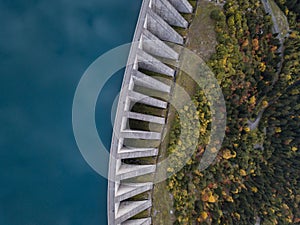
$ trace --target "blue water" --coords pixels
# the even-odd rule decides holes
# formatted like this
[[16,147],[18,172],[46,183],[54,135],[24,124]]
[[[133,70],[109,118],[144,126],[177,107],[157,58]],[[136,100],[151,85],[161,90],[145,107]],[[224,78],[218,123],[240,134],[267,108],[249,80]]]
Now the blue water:
[[[106,0],[0,0],[0,7],[0,225],[107,225],[106,210],[106,180],[95,173],[82,158],[72,134],[71,114],[73,97],[78,81],[87,67],[100,55],[112,48],[124,43],[131,41],[137,19],[141,1]],[[122,73],[118,73],[107,85],[98,102],[99,108],[107,110],[97,110],[97,121],[101,136],[107,146],[109,146],[111,133],[110,110],[112,103],[121,83]]]

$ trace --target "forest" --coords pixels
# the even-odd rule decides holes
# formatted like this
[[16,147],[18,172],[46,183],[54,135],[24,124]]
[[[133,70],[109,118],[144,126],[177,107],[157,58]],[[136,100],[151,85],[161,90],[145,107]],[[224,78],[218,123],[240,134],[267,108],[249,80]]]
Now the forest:
[[[226,103],[227,117],[226,135],[220,151],[213,164],[205,170],[199,172],[199,163],[207,145],[210,132],[211,115],[208,102],[203,91],[199,89],[193,99],[197,109],[197,116],[193,115],[188,106],[184,107],[193,122],[194,118],[200,121],[201,127],[199,131],[191,130],[185,136],[200,134],[195,153],[185,166],[177,173],[168,178],[168,188],[173,197],[176,218],[175,225],[212,225],[216,224],[229,225],[249,225],[253,224],[276,225],[300,224],[300,128],[300,101],[299,97],[300,89],[300,24],[299,20],[300,12],[300,1],[277,0],[276,2],[288,19],[290,27],[289,33],[281,44],[276,33],[272,33],[272,23],[271,16],[265,13],[263,6],[259,0],[227,0],[222,9],[214,10],[211,14],[211,18],[215,20],[215,29],[218,43],[216,51],[210,59],[208,64],[214,73],[223,92]],[[177,115],[172,127],[168,149],[168,154],[175,154],[179,161],[188,147],[177,140],[181,132],[180,121]],[[167,168],[170,175],[175,168]]]

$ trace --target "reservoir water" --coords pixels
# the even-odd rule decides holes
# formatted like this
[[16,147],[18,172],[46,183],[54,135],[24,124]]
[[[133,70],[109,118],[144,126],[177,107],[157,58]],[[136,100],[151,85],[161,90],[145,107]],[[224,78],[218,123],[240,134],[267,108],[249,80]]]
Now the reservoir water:
[[[95,173],[87,164],[82,157],[76,145],[72,131],[71,115],[73,97],[77,84],[87,67],[99,56],[110,49],[131,41],[134,31],[140,7],[142,1],[106,0],[27,0],[0,0],[0,7],[0,225],[107,225],[106,210],[106,200],[107,184],[106,180]],[[98,103],[96,119],[100,135],[106,146],[109,147],[112,129],[111,120],[111,106],[121,84],[123,72],[121,71],[112,78],[101,93]]]

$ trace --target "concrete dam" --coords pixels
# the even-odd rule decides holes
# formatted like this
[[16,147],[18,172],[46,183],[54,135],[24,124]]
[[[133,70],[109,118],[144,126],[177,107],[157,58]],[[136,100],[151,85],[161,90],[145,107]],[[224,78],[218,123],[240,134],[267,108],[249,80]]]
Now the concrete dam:
[[154,184],[150,181],[145,182],[139,181],[138,177],[154,174],[156,170],[156,163],[137,163],[136,159],[156,157],[158,154],[158,147],[153,147],[144,143],[154,141],[159,142],[162,138],[162,132],[142,130],[132,128],[128,125],[132,120],[144,123],[157,125],[164,127],[166,120],[166,116],[152,115],[146,110],[139,112],[132,110],[134,105],[138,104],[157,109],[166,110],[168,107],[168,102],[163,99],[153,97],[139,91],[143,88],[163,93],[167,96],[170,96],[172,90],[171,85],[150,75],[149,72],[157,73],[173,79],[175,75],[175,69],[162,62],[161,58],[178,61],[180,54],[164,42],[174,43],[182,45],[185,39],[176,31],[176,27],[183,28],[188,28],[188,23],[182,14],[193,13],[193,8],[187,0],[143,0],[140,13],[133,40],[133,44],[129,54],[128,61],[133,63],[128,63],[124,74],[114,126],[110,154],[108,190],[108,201],[107,205],[109,225],[148,225],[152,224],[151,216],[141,216],[143,211],[151,209],[152,205],[151,195],[143,200],[136,200],[135,197],[145,193],[151,193]]

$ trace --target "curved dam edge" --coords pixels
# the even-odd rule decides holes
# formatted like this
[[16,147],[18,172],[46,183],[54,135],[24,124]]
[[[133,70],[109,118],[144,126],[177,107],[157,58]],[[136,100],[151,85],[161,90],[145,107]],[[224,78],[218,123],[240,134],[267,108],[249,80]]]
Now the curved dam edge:
[[173,27],[178,27],[187,28],[188,23],[180,13],[192,13],[193,8],[187,0],[143,0],[128,60],[123,79],[115,120],[110,152],[108,191],[107,199],[108,225],[142,225],[152,224],[151,217],[133,219],[131,218],[147,209],[151,208],[152,204],[151,199],[140,201],[128,200],[133,197],[153,189],[153,182],[130,182],[127,180],[156,172],[156,164],[146,165],[126,164],[123,160],[147,157],[158,156],[158,149],[149,147],[131,147],[124,144],[124,139],[137,140],[161,140],[161,132],[154,132],[130,129],[126,125],[129,119],[164,125],[166,118],[131,111],[131,105],[137,103],[157,108],[163,109],[167,108],[167,102],[163,100],[148,96],[135,90],[135,85],[163,92],[170,95],[171,89],[167,84],[140,71],[141,69],[158,73],[171,77],[175,77],[175,70],[158,60],[158,58],[167,58],[173,60],[178,60],[179,54],[162,41],[179,44],[183,44],[184,38],[176,32]]

